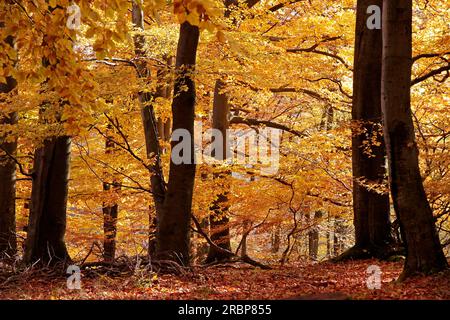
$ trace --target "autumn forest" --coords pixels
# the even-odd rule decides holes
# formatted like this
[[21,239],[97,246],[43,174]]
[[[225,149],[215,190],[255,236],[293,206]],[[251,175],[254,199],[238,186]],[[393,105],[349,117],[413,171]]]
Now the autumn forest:
[[[260,299],[328,300],[417,299],[450,300],[450,24],[450,2],[438,0],[0,0],[0,299],[52,299],[237,300]],[[270,309],[247,308],[241,312],[269,314]]]

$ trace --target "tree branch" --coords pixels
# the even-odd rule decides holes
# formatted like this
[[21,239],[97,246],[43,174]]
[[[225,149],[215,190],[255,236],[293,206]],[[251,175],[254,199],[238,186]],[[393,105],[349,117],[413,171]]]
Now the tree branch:
[[232,118],[231,117],[230,124],[244,124],[250,126],[259,126],[264,125],[264,126],[282,130],[303,138],[308,136],[302,132],[296,130],[288,127],[282,124],[276,123],[272,121],[265,120],[261,120],[250,118],[245,118],[237,116],[236,116]]
[[450,70],[450,63],[449,65],[443,66],[437,69],[433,70],[426,74],[422,76],[416,78],[411,81],[411,86],[413,86],[428,79],[428,78],[433,77],[440,74],[441,73],[447,71],[447,76],[445,77],[448,77],[448,73]]
[[7,149],[6,149],[1,145],[0,144],[0,149],[5,153],[7,157],[11,159],[18,167],[21,174],[25,176],[33,178],[34,176],[33,172],[31,173],[26,172],[24,168],[23,167],[22,163],[19,162],[16,157],[9,153]]
[[195,216],[191,214],[191,217],[197,229],[193,230],[203,236],[208,243],[208,244],[221,253],[222,253],[230,257],[237,257],[239,262],[240,261],[256,266],[267,270],[272,268],[266,265],[260,263],[254,260],[247,256],[239,257],[234,253],[215,244],[210,238],[204,231],[201,226],[201,225]]

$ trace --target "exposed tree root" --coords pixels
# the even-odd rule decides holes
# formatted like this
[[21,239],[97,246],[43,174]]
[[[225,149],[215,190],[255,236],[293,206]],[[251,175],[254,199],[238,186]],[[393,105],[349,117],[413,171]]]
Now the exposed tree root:
[[172,260],[153,260],[146,256],[137,256],[131,257],[121,256],[113,262],[100,261],[92,262],[87,262],[81,265],[81,269],[88,273],[101,274],[116,275],[133,274],[140,270],[148,271],[150,273],[162,273],[160,274],[169,273],[179,275],[185,275],[189,270],[189,268],[183,266]]
[[401,256],[406,254],[403,247],[396,245],[387,245],[383,247],[371,247],[363,248],[354,246],[350,248],[337,257],[330,259],[331,262],[341,262],[351,260],[362,260],[367,259],[374,258],[382,260],[387,260],[394,256]]
[[248,255],[240,256],[215,244],[203,230],[198,220],[192,215],[192,219],[197,229],[196,231],[205,238],[209,245],[213,246],[216,250],[220,252],[224,255],[230,257],[225,260],[218,261],[218,263],[223,263],[228,262],[230,263],[243,262],[259,268],[267,270],[272,268],[269,266],[256,261],[250,258]]

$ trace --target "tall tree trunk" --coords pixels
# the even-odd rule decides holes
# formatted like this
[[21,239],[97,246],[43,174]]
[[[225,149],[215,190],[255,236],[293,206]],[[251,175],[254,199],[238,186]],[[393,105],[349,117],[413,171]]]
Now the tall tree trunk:
[[[23,260],[27,265],[38,261],[52,265],[60,262],[65,263],[70,263],[71,259],[67,250],[64,238],[66,230],[68,187],[70,166],[71,138],[66,135],[47,137],[40,146],[36,149],[34,154],[33,175],[30,208]],[[55,115],[55,121],[61,124],[61,115],[66,102],[62,101],[59,105]],[[54,68],[48,59],[44,58],[41,63],[47,68]],[[44,112],[47,107],[47,102],[40,106],[40,113]],[[44,43],[51,51],[51,45]],[[49,7],[49,11],[53,12],[54,8]]]
[[402,276],[404,278],[418,272],[430,273],[442,270],[448,266],[440,244],[432,212],[425,193],[420,173],[417,148],[412,117],[410,94],[412,55],[412,0],[384,0],[383,5],[383,61],[381,94],[382,92],[382,106],[384,125],[384,135],[386,143],[389,163],[390,185],[394,208],[400,222],[400,226],[406,247],[407,255]]
[[66,216],[68,189],[68,184],[70,161],[70,154],[71,140],[69,136],[52,137],[45,140],[42,147],[38,148],[35,152],[34,161],[34,168],[27,239],[24,255],[24,262],[29,264],[39,260],[44,263],[51,263],[71,261],[65,245],[64,238],[66,227]]
[[[218,142],[216,141],[213,143],[218,144],[216,149],[222,150],[221,154],[214,155],[217,160],[225,160],[228,154],[229,144],[226,132],[229,127],[229,117],[230,107],[227,94],[222,92],[226,85],[222,79],[217,79],[215,85],[213,105],[213,123],[212,128],[219,130],[222,134],[223,140]],[[214,212],[210,216],[210,221],[211,239],[219,246],[231,252],[231,243],[227,201],[228,203],[228,191],[226,190],[218,194],[210,209]],[[230,256],[210,246],[206,262],[219,261],[225,260],[230,258]],[[231,14],[231,6],[239,4],[237,0],[224,0],[224,4],[226,8],[224,15],[225,18],[229,18]],[[258,1],[253,1],[247,0],[246,3],[249,8],[255,5]],[[225,177],[226,173],[216,174],[213,176],[220,179]],[[237,25],[237,20],[232,20],[233,25]]]
[[[229,126],[229,115],[230,107],[228,101],[227,95],[221,91],[225,88],[224,82],[220,79],[216,81],[214,94],[213,109],[213,119],[212,128],[221,132],[221,140],[214,140],[213,144],[214,152],[213,156],[220,161],[225,160],[228,154],[229,144],[227,133]],[[211,206],[210,225],[211,234],[210,239],[220,247],[225,249],[231,251],[230,233],[228,212],[229,208],[228,204],[228,185],[223,186],[224,191],[219,193]],[[210,246],[206,262],[219,261],[229,259],[230,255],[224,253],[219,251],[212,246]],[[221,180],[224,180],[229,173],[225,172],[222,173],[214,173],[214,178],[219,185]]]
[[[355,35],[354,71],[353,88],[352,118],[353,124],[352,147],[353,187],[353,205],[355,236],[355,245],[341,257],[344,258],[352,258],[383,257],[387,250],[387,246],[392,242],[390,230],[390,219],[389,194],[367,188],[369,184],[382,184],[386,173],[385,164],[386,151],[384,142],[380,134],[381,128],[381,76],[382,54],[382,31],[377,29],[369,30],[366,25],[368,17],[367,8],[371,5],[382,7],[382,0],[357,0],[357,17]],[[366,150],[364,142],[371,141],[374,136],[381,144],[377,146],[371,145],[370,150]]]
[[[4,255],[11,256],[15,254],[17,249],[15,213],[16,181],[16,164],[11,157],[15,157],[17,146],[17,141],[5,141],[6,137],[0,136],[0,258]],[[0,127],[4,125],[9,126],[17,123],[17,112],[10,112],[5,114],[1,110],[0,117]],[[0,94],[7,94],[14,90],[17,84],[16,80],[11,77],[7,77],[7,83],[0,83]],[[13,46],[13,38],[9,37],[4,41],[11,46]],[[0,21],[0,28],[4,28],[4,23]],[[0,98],[0,104],[4,103]]]
[[[154,203],[156,217],[149,216],[149,226],[158,225],[163,211],[163,205],[165,196],[166,188],[161,160],[161,150],[158,138],[159,137],[157,123],[152,103],[154,96],[148,92],[139,92],[138,95],[141,106],[141,116],[143,123],[147,157],[153,160],[150,169],[150,181]],[[143,0],[134,0],[132,4],[132,20],[134,27],[142,31],[144,30],[144,14],[141,5]],[[145,58],[145,37],[141,34],[137,34],[134,38],[135,53],[138,58]],[[145,59],[138,59],[136,64],[137,68],[137,74],[138,78],[143,79],[150,77],[150,70]],[[149,231],[149,254],[153,254],[156,246],[153,237]]]
[[[103,213],[103,220],[104,238],[103,242],[104,256],[104,261],[109,262],[113,262],[115,258],[116,246],[117,225],[118,213],[119,208],[117,203],[103,203],[102,211]],[[120,185],[114,177],[108,177],[113,181],[109,182],[103,182],[103,191],[108,192],[112,189],[117,193],[120,189]],[[105,153],[110,156],[113,155],[117,148],[113,140],[107,135],[105,146]],[[108,130],[112,130],[111,126],[108,126]]]
[[[177,261],[189,266],[190,227],[192,200],[196,167],[194,159],[194,136],[195,102],[196,98],[194,81],[192,74],[195,68],[197,49],[199,38],[199,30],[197,26],[193,26],[185,21],[180,27],[180,31],[176,59],[176,66],[177,76],[175,80],[172,108],[173,120],[173,130],[182,129],[187,133],[182,139],[188,139],[189,149],[182,152],[190,152],[188,163],[175,164],[172,153],[171,158],[168,185],[163,207],[163,213],[158,226],[157,237],[157,256]],[[177,142],[171,141],[172,149]]]

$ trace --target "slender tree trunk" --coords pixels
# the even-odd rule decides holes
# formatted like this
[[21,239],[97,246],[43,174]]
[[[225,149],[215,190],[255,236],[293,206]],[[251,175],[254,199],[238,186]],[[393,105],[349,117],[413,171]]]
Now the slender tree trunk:
[[[11,157],[15,157],[17,146],[17,140],[6,142],[4,136],[0,136],[0,259],[3,255],[10,256],[15,255],[17,248],[16,233],[15,210],[16,182],[16,165],[14,161]],[[0,110],[0,127],[4,125],[15,125],[17,122],[17,112],[10,112],[5,114]],[[0,94],[7,94],[14,90],[17,84],[16,80],[11,77],[7,77],[7,83],[0,83]],[[9,37],[4,41],[11,46],[13,46],[13,38]],[[3,28],[4,23],[0,21],[0,28]],[[0,104],[4,103],[0,99]]]
[[[116,246],[117,225],[118,213],[119,209],[117,203],[103,203],[102,211],[103,213],[103,219],[104,239],[103,243],[104,251],[104,260],[107,262],[113,262],[115,258]],[[117,193],[120,189],[120,185],[115,178],[112,178],[112,182],[103,182],[103,191],[108,192],[112,189]],[[105,144],[105,153],[108,155],[113,156],[117,148],[113,140],[108,135]],[[112,129],[109,125],[108,131]]]
[[390,185],[395,211],[399,219],[407,254],[403,273],[401,279],[419,272],[431,273],[446,269],[447,263],[437,233],[432,211],[428,202],[423,186],[419,168],[418,154],[412,117],[410,94],[412,56],[412,0],[384,0],[383,5],[383,44],[382,95],[382,105],[384,125],[384,135],[386,143],[389,163]]
[[[116,246],[117,225],[118,213],[118,204],[104,204],[102,209],[103,213],[104,242],[104,260],[107,262],[113,262],[115,258]],[[103,190],[108,192],[111,188],[111,183],[103,183]],[[120,189],[116,182],[112,182],[113,189]]]
[[[222,151],[220,155],[216,153],[215,157],[218,161],[226,159],[229,147],[229,142],[226,132],[229,127],[229,117],[230,107],[227,94],[222,92],[226,85],[222,79],[217,79],[215,85],[213,107],[213,123],[212,128],[221,131],[223,140],[218,142],[218,148]],[[226,190],[218,195],[211,208],[213,212],[210,216],[211,238],[217,245],[231,252],[230,232],[229,225],[228,208],[227,204],[228,200],[228,191]],[[206,262],[219,261],[229,259],[230,255],[225,254],[210,246]],[[224,15],[225,18],[229,18],[231,14],[230,6],[239,4],[237,0],[225,0],[224,2],[226,9]],[[247,6],[252,8],[258,1],[246,1]],[[215,174],[214,177],[220,179],[226,176],[226,172],[221,174]],[[232,24],[236,25],[237,21],[235,19]],[[214,143],[217,144],[216,140]]]
[[[220,150],[219,152],[214,152],[213,156],[218,160],[222,161],[226,159],[228,153],[229,145],[227,134],[227,130],[229,127],[229,113],[230,107],[228,101],[227,95],[221,91],[226,87],[222,80],[217,80],[214,93],[213,110],[213,119],[212,128],[221,132],[222,139],[213,142],[215,151]],[[224,191],[219,193],[211,206],[210,225],[211,234],[210,239],[220,247],[225,249],[231,251],[230,233],[228,212],[229,208],[227,204],[228,200],[228,185],[223,186]],[[229,259],[230,255],[225,254],[210,246],[206,262],[219,261]],[[219,185],[221,180],[224,180],[229,173],[225,172],[223,173],[215,173],[214,178]]]
[[[197,49],[199,38],[199,31],[198,27],[190,25],[187,21],[180,25],[180,32],[177,51],[176,62],[177,77],[175,81],[172,107],[173,121],[173,130],[182,129],[187,133],[182,139],[188,139],[189,149],[182,152],[189,152],[189,160],[177,165],[173,160],[173,153],[171,157],[169,176],[169,181],[163,208],[163,214],[160,220],[157,233],[157,256],[177,261],[189,266],[190,227],[192,200],[196,167],[194,159],[194,135],[195,103],[196,97],[194,80],[191,75],[195,68]],[[178,142],[172,141],[172,149]]]
[[[158,138],[159,137],[157,123],[152,103],[154,96],[148,92],[139,92],[138,96],[141,106],[141,116],[143,123],[147,157],[153,160],[150,170],[150,180],[156,215],[156,217],[149,216],[149,225],[158,225],[163,211],[163,205],[165,196],[166,188],[161,160],[161,150]],[[132,20],[134,27],[142,31],[144,30],[144,14],[142,8],[139,4],[142,4],[142,0],[134,0],[132,4]],[[135,53],[138,58],[145,58],[145,39],[143,35],[137,34],[134,38]],[[137,74],[138,78],[143,79],[150,77],[150,71],[147,66],[147,62],[143,59],[139,59],[136,63],[137,69]],[[149,254],[153,254],[153,248],[155,248],[154,239],[149,231]]]
[[27,239],[24,255],[24,262],[29,264],[39,260],[44,263],[55,263],[61,261],[71,261],[65,245],[64,238],[66,227],[66,216],[68,189],[68,184],[70,161],[70,155],[71,139],[67,136],[49,138],[44,141],[43,146],[36,150],[34,158],[34,168]]
[[[160,68],[157,73],[157,78],[158,82],[155,95],[155,99],[159,97],[161,98],[168,99],[171,97],[171,92],[172,88],[171,86],[172,80],[169,74],[169,70],[164,68]],[[170,118],[163,119],[159,117],[157,121],[158,125],[158,129],[159,139],[163,141],[170,141],[171,131],[170,133],[171,123]],[[168,57],[164,60],[166,60],[168,66],[173,66],[173,61],[172,57]],[[167,150],[165,148],[161,148],[161,153],[165,154]]]
[[[357,0],[357,17],[355,35],[354,73],[353,90],[352,117],[353,124],[352,145],[353,189],[353,204],[355,235],[355,245],[341,257],[344,258],[352,258],[383,257],[392,241],[390,230],[389,207],[389,194],[378,192],[367,187],[371,184],[382,184],[386,174],[385,163],[386,150],[384,142],[380,134],[381,128],[381,76],[382,54],[382,31],[377,29],[370,30],[366,25],[368,17],[367,8],[371,5],[382,7],[382,0]],[[369,149],[365,148],[364,142],[370,141],[374,138],[381,143],[378,147],[373,145]]]

